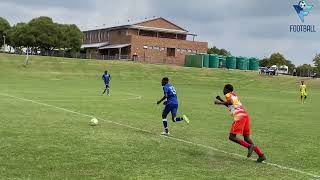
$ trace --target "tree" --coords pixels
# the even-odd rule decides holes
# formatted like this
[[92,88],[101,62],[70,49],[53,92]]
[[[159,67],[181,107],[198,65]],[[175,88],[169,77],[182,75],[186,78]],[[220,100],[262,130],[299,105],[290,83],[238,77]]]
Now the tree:
[[297,67],[297,72],[298,76],[307,77],[309,77],[313,71],[313,67],[309,64],[304,64]]
[[279,66],[283,65],[287,65],[287,61],[284,57],[283,55],[278,52],[277,53],[273,53],[270,57],[269,59],[270,61],[269,60],[270,65],[275,65]]
[[58,28],[58,48],[64,49],[64,52],[70,45],[70,43],[68,37],[68,30],[69,26],[64,24],[57,24]]
[[69,48],[71,48],[71,51],[76,52],[80,51],[80,50],[82,43],[82,38],[83,34],[79,28],[75,25],[70,25],[68,33],[69,41],[70,43]]
[[37,17],[39,18],[32,19],[28,24],[30,29],[30,33],[35,37],[35,43],[40,49],[42,53],[42,54],[47,53],[52,50],[58,46],[58,28],[57,24],[53,23],[52,19],[48,17]]
[[210,54],[214,54],[226,56],[230,56],[232,54],[230,52],[225,49],[220,49],[215,46],[213,47],[209,49],[208,49],[207,53]]
[[7,43],[8,41],[9,43],[9,38],[7,36],[7,33],[10,29],[11,28],[9,22],[5,19],[2,17],[0,17],[0,47],[4,44],[4,40],[3,36],[6,36]]
[[320,54],[316,54],[316,55],[313,60],[313,62],[315,66],[315,70],[317,74],[320,74]]
[[64,53],[67,51],[71,52],[71,54],[75,54],[75,53],[80,51],[80,49],[82,42],[82,37],[83,35],[79,28],[75,25],[72,25],[58,24],[58,32],[59,30],[58,37],[58,48],[63,49]]
[[290,60],[286,60],[286,64],[284,64],[288,66],[289,73],[291,74],[295,68],[295,66]]
[[20,49],[24,47],[35,47],[36,45],[36,39],[32,33],[31,33],[29,25],[25,23],[19,23],[15,25],[8,31],[8,35],[11,40],[9,45],[15,48],[16,49]]
[[266,57],[265,57],[259,61],[259,66],[262,67],[270,67],[271,66],[270,63],[270,59]]
[[82,42],[82,37],[83,35],[79,28],[75,25],[64,24],[54,23],[51,18],[47,17],[40,17],[32,19],[29,23],[19,23],[15,25],[7,32],[8,36],[11,40],[9,45],[21,51],[22,48],[31,48],[33,54],[38,54],[39,50],[41,54],[46,55],[50,52],[54,52],[58,51],[64,53],[69,52],[74,56],[80,49]]
[[295,66],[290,60],[285,59],[285,57],[281,54],[277,52],[278,53],[274,53],[268,58],[266,57],[261,60],[260,59],[259,65],[262,67],[269,67],[273,65],[277,65],[278,67],[282,65],[284,65],[288,66],[289,72],[290,73],[294,71],[292,70],[296,67]]

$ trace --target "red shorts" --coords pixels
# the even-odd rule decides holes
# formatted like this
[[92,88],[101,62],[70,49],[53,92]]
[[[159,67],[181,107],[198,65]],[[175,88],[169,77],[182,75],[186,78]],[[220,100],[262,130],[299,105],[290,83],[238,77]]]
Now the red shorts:
[[243,113],[241,114],[238,115],[240,116],[235,115],[234,119],[234,123],[233,121],[230,131],[230,133],[234,134],[243,135],[250,135],[250,119],[248,115],[249,114]]

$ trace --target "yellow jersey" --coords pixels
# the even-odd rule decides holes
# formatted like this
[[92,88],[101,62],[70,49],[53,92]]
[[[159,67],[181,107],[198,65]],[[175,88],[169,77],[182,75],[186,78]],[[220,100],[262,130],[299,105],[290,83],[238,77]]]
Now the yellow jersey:
[[306,85],[300,85],[300,92],[305,93],[306,93]]
[[306,85],[300,85],[300,92],[301,96],[305,96],[306,97],[307,96],[307,92]]

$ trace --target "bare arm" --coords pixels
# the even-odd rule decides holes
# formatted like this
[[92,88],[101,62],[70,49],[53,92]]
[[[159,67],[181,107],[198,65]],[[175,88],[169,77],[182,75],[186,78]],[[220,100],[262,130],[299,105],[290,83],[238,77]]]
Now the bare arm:
[[225,101],[219,96],[217,96],[216,99],[217,99],[214,103],[217,105],[225,105],[227,107],[230,105],[232,105],[232,102],[230,101]]
[[159,104],[166,99],[168,98],[165,96],[164,96],[156,103]]

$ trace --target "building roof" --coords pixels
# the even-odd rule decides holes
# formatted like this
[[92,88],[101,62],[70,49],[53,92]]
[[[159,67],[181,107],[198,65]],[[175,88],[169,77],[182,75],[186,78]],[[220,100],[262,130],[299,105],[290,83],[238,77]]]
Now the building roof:
[[132,44],[114,44],[112,45],[107,45],[99,48],[100,50],[107,49],[115,49],[127,47],[131,45]]
[[174,28],[178,30],[179,30],[183,31],[188,32],[187,30],[181,27],[176,24],[175,24],[168,20],[164,18],[160,17],[159,18],[155,18],[148,20],[147,20],[133,24],[134,25],[146,26],[150,27],[151,26],[147,24],[152,22],[159,21],[163,21],[170,25]]
[[151,27],[136,25],[131,25],[130,28],[131,29],[149,30],[150,31],[163,32],[172,33],[183,34],[188,35],[186,34],[194,35],[187,32],[189,31],[187,31],[172,29],[163,28]]
[[[123,29],[130,29],[147,30],[159,32],[163,32],[180,34],[191,35],[196,36],[196,34],[189,33],[188,31],[169,21],[161,17],[159,18],[155,18],[150,20],[142,21],[137,23],[127,24],[116,26],[100,28],[98,28],[82,31],[85,32],[99,30],[108,29],[112,30]],[[157,27],[145,26],[143,25],[146,23],[154,21],[159,21],[157,20],[162,20],[170,24],[175,27],[176,27],[175,29],[169,28],[161,28]]]
[[83,44],[81,47],[81,49],[90,48],[99,48],[103,46],[105,46],[109,44],[109,42],[102,42],[104,43],[99,43],[87,44]]

